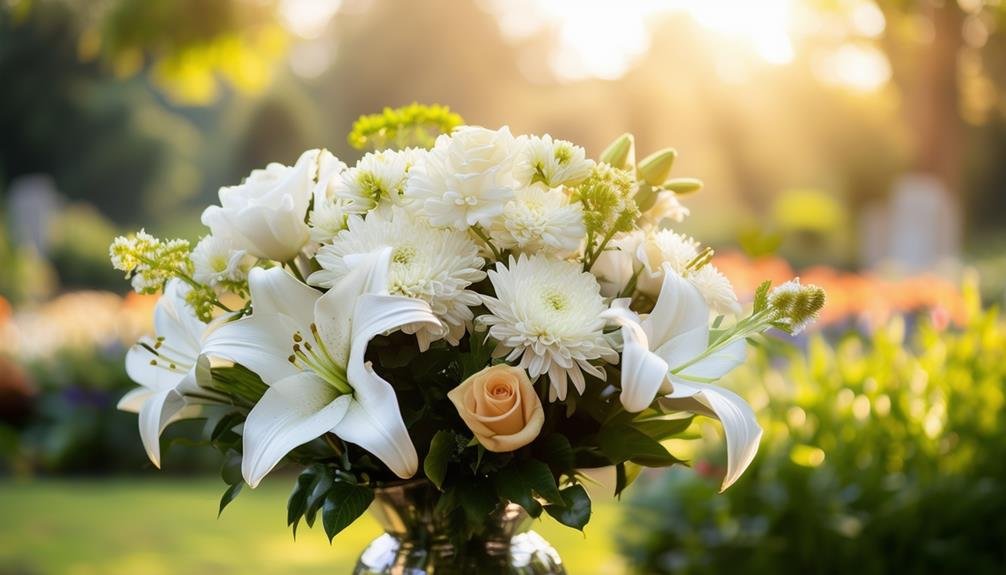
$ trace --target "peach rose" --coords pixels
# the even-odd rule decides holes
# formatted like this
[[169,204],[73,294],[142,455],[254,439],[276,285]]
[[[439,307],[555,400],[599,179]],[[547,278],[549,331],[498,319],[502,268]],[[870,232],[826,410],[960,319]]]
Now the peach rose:
[[470,377],[447,394],[454,404],[465,423],[487,450],[495,452],[506,452],[515,450],[532,442],[539,434],[545,419],[541,403],[526,372],[522,369],[503,364],[499,364],[484,369]]

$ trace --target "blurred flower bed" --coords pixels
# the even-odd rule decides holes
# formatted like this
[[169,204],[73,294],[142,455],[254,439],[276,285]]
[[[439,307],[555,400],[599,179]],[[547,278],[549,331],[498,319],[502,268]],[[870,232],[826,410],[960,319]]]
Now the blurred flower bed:
[[804,283],[819,285],[828,293],[828,301],[818,322],[820,326],[870,328],[882,326],[895,316],[905,314],[928,313],[936,325],[945,326],[949,323],[960,326],[966,318],[966,305],[961,289],[955,282],[934,274],[886,277],[874,272],[855,273],[824,266],[814,266],[796,273],[787,261],[777,256],[750,258],[738,252],[730,252],[714,257],[714,263],[731,281],[742,301],[750,301],[759,283],[770,278],[775,285],[797,275]]
[[[0,470],[20,475],[37,473],[122,472],[141,470],[148,466],[143,452],[132,439],[135,434],[135,418],[115,411],[115,404],[132,384],[123,370],[123,357],[127,346],[151,329],[152,307],[157,298],[132,294],[124,297],[109,292],[81,291],[61,295],[44,304],[16,310],[0,297]],[[182,471],[203,465],[199,460],[179,465]]]
[[733,380],[760,413],[765,435],[758,457],[743,479],[720,496],[715,480],[700,473],[709,466],[701,457],[695,464],[698,474],[683,469],[647,478],[626,509],[618,543],[627,559],[640,573],[779,573],[1001,573],[1006,560],[1006,428],[1005,364],[1006,326],[995,310],[981,312],[976,289],[964,290],[959,328],[946,328],[926,318],[907,330],[903,318],[894,317],[869,334],[850,333],[831,344],[819,334],[810,338],[806,355],[794,352],[784,361],[759,358]]

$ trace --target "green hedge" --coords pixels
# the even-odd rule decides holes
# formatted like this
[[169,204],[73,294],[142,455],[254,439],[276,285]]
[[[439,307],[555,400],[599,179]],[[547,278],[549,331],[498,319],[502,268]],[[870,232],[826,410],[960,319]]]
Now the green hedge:
[[716,480],[690,470],[676,470],[639,484],[625,512],[625,520],[618,536],[621,551],[640,573],[969,573],[1006,573],[1006,328],[995,311],[979,312],[976,303],[964,328],[942,332],[923,321],[908,329],[901,318],[870,335],[850,334],[832,345],[819,336],[810,339],[806,352],[792,352],[785,362],[769,361],[763,354],[734,381],[766,404],[759,412],[766,432],[760,452],[747,474],[723,495],[716,494]]

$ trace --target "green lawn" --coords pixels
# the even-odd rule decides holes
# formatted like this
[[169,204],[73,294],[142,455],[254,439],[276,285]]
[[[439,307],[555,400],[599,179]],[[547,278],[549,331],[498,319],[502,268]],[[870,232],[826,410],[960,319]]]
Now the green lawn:
[[[334,574],[349,573],[357,555],[380,530],[368,516],[338,536],[330,547],[319,525],[314,531],[303,527],[296,542],[285,525],[285,504],[292,478],[278,477],[254,491],[246,490],[218,520],[215,509],[224,484],[211,479],[158,479],[72,480],[24,482],[0,481],[0,575],[125,575]],[[570,573],[622,573],[610,536],[618,520],[615,503],[606,500],[595,504],[595,512],[585,536],[544,518],[534,528],[553,543],[565,560]]]

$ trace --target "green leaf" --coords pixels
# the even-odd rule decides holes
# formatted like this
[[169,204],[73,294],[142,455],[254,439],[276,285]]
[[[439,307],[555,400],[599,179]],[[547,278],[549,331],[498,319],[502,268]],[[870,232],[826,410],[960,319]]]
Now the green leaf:
[[546,506],[547,513],[564,525],[582,531],[589,521],[591,514],[591,501],[584,488],[580,485],[573,485],[562,490],[561,493],[565,502],[565,506]]
[[229,451],[227,456],[224,461],[221,471],[221,476],[225,483],[229,485],[239,484],[243,482],[243,478],[241,470],[242,457],[241,454],[231,451]]
[[571,471],[574,467],[574,453],[571,445],[569,441],[564,435],[557,433],[552,433],[543,438],[534,445],[534,449],[536,457],[545,462],[555,471],[559,474]]
[[541,511],[541,506],[534,497],[536,494],[551,504],[560,506],[565,504],[551,471],[547,465],[537,460],[528,459],[516,463],[500,470],[494,478],[494,485],[500,498],[509,500],[523,507],[530,515],[537,517]]
[[245,416],[240,413],[236,412],[232,412],[225,415],[218,420],[214,426],[210,434],[210,441],[217,441],[226,433],[230,431],[244,420]]
[[318,466],[313,466],[304,470],[298,477],[294,488],[288,500],[288,526],[292,526],[294,537],[296,537],[296,531],[300,520],[306,510],[307,500],[318,473]]
[[439,489],[443,490],[443,483],[446,477],[447,467],[451,459],[456,453],[457,442],[454,433],[448,430],[441,430],[436,433],[431,441],[430,448],[423,465],[424,471],[428,479]]
[[633,426],[655,440],[661,441],[679,434],[687,430],[695,417],[686,417],[684,418],[657,418],[634,422]]
[[306,499],[306,506],[304,516],[305,521],[309,527],[313,527],[317,513],[323,505],[326,496],[333,484],[334,478],[328,466],[321,467],[317,476]]
[[754,313],[758,313],[768,307],[768,294],[772,286],[771,280],[767,280],[760,284],[755,293],[753,308]]
[[598,435],[597,441],[602,452],[615,464],[630,461],[649,467],[663,467],[683,462],[668,452],[659,442],[640,430],[630,425],[624,424],[617,424],[604,427]]
[[218,518],[219,518],[225,508],[239,495],[245,483],[239,482],[229,486],[221,498],[219,505]]
[[367,510],[374,498],[374,491],[369,487],[341,481],[335,481],[325,498],[322,510],[323,525],[330,542],[340,532],[351,524]]
[[615,496],[619,497],[624,490],[635,481],[643,467],[631,462],[625,462],[616,465],[616,477]]

